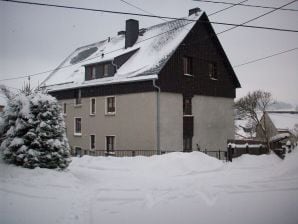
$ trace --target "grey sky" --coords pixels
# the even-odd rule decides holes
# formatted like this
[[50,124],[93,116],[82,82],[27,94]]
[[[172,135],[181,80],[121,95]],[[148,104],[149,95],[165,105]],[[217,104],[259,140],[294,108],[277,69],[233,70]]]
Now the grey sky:
[[[4,2],[0,2],[0,79],[32,74],[52,69],[58,66],[72,51],[81,46],[99,41],[115,35],[119,31],[124,29],[125,20],[130,18],[139,19],[141,28],[163,22],[160,19],[82,11],[33,6]],[[248,92],[257,89],[261,89],[272,92],[275,99],[298,104],[298,50],[241,67],[234,69],[243,88],[237,91],[237,97],[242,96]],[[292,48],[298,47],[298,33],[292,33],[244,28],[238,28],[218,36],[232,65],[236,65]],[[152,0],[148,1],[140,0],[126,0],[129,2],[155,14],[174,17],[186,17],[190,8],[199,7],[208,14],[226,7],[227,5],[206,3],[189,0]],[[38,2],[69,5],[82,7],[142,13],[142,12],[118,0],[88,0],[83,1],[75,0],[52,1],[46,0],[39,0]],[[248,24],[251,25],[277,27],[298,30],[298,12],[284,11],[276,11],[262,18]],[[262,14],[270,10],[237,6],[209,18],[212,21],[240,23]],[[289,0],[249,0],[245,3],[278,7],[291,1]],[[25,79],[10,81],[1,81],[1,83],[13,87],[20,88]],[[33,83],[41,82],[47,75],[40,75],[33,79]],[[229,28],[225,26],[215,25],[214,28],[216,32]],[[298,9],[298,1],[286,7]],[[236,0],[229,0],[229,2],[241,2]]]

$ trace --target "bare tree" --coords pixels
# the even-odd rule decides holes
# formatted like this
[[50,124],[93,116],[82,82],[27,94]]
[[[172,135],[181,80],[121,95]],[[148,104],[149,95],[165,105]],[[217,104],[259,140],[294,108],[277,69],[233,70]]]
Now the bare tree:
[[269,139],[269,131],[266,124],[266,111],[270,105],[274,104],[271,93],[262,91],[260,90],[256,90],[258,91],[250,92],[245,96],[241,98],[235,102],[235,107],[237,115],[242,118],[252,120],[256,127],[258,127],[261,131],[263,135],[267,145],[268,149],[270,148]]

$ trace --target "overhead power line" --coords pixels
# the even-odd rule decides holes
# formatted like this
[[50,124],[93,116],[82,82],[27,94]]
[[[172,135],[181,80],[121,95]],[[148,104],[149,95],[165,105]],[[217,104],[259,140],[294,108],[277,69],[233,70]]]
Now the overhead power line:
[[256,20],[263,17],[276,11],[279,9],[280,9],[295,2],[297,2],[297,0],[293,0],[295,1],[292,1],[277,8],[269,11],[265,13],[253,18],[242,23],[238,26],[232,27],[223,31],[222,31],[216,34],[218,35],[226,32],[236,28],[240,26],[240,25],[244,25],[248,23]]
[[268,56],[256,59],[240,64],[233,66],[233,68],[241,67],[242,66],[253,63],[263,60],[279,55],[287,53],[293,51],[298,50],[298,47],[296,47],[291,49],[290,49],[279,52]]
[[[1,79],[0,81],[5,81],[21,79],[31,77],[42,75],[55,71],[57,69],[61,69],[76,65],[77,64],[71,64],[69,65],[68,65],[60,67],[42,72],[37,73],[30,75],[22,75],[11,78]],[[197,20],[184,19],[171,17],[160,17],[161,18],[169,18],[181,20],[185,20],[190,21],[190,22],[177,27],[164,32],[153,36],[148,38],[141,41],[135,42],[138,43],[143,42],[156,37],[180,28],[189,24],[193,22],[196,22]],[[106,52],[105,55],[108,54],[118,51],[123,49],[124,48],[120,48],[109,52]],[[94,59],[95,58],[99,57],[101,56],[98,56],[90,58],[80,61],[82,62]],[[15,2],[19,2],[21,1],[5,0],[0,0],[0,1]],[[269,29],[277,29],[275,28],[264,27],[262,28]],[[247,25],[244,27],[248,27],[252,28],[255,26],[247,26]],[[34,4],[40,4],[45,5],[42,3],[31,3]],[[238,26],[240,25],[233,24],[231,25]],[[160,18],[158,17],[160,16],[155,16],[153,17]],[[228,24],[221,23],[221,24],[226,25]],[[240,3],[233,5],[235,6],[239,4]],[[209,23],[213,23],[215,22],[211,22]],[[294,31],[294,32],[298,32],[298,31]],[[231,7],[226,8],[227,9]],[[257,27],[260,28],[262,27]]]
[[218,1],[204,0],[192,0],[195,1],[210,3],[220,4],[231,5],[238,5],[248,7],[258,8],[267,9],[275,9],[287,11],[291,11],[298,12],[298,9],[283,8],[279,9],[275,7],[269,6],[256,5],[248,4],[244,4],[240,3],[242,4],[227,2]]
[[[193,20],[185,18],[181,18],[164,16],[153,15],[136,13],[132,13],[120,11],[105,10],[101,9],[86,8],[70,6],[41,3],[33,2],[22,1],[10,0],[0,0],[1,1],[5,2],[9,2],[23,4],[35,5],[47,7],[52,7],[69,9],[80,10],[109,13],[116,14],[130,15],[137,16],[168,19],[192,21],[194,22],[197,20]],[[251,28],[280,31],[289,32],[293,32],[297,33],[298,31],[298,30],[287,29],[270,27],[258,26],[248,25],[244,25],[231,23],[219,22],[211,21],[207,23],[209,23],[219,25],[233,26]],[[204,23],[204,21],[200,21],[198,22]]]
[[241,3],[246,2],[249,0],[245,0],[243,1],[242,1],[238,3],[236,3],[232,5],[217,11],[207,15],[209,16],[207,17],[210,17],[221,12],[225,11],[234,7],[237,6],[241,5]]

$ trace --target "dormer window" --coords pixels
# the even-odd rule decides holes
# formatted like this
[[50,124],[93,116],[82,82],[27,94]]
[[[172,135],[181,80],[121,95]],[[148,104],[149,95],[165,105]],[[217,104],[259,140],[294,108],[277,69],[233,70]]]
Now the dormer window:
[[96,66],[93,66],[92,68],[91,75],[91,79],[96,79]]
[[87,65],[85,67],[85,79],[86,81],[89,80],[97,79],[107,77],[113,76],[115,72],[115,69],[112,68],[114,67],[110,61],[109,62],[99,63]]
[[103,76],[105,77],[109,76],[109,65],[107,64],[105,64],[102,66],[103,70]]

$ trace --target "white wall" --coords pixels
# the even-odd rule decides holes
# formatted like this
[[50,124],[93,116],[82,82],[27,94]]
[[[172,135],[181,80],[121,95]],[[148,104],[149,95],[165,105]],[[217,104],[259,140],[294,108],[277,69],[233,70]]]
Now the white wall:
[[181,151],[183,148],[183,99],[182,94],[168,93],[161,93],[160,100],[160,140],[161,150],[170,151]]
[[198,96],[194,96],[192,100],[192,107],[194,118],[194,125],[193,148],[194,151],[197,147],[196,144],[200,144],[199,145],[201,149],[214,150],[226,150],[227,143],[227,139],[234,139],[234,126],[233,103],[233,99],[227,98],[218,97]]

